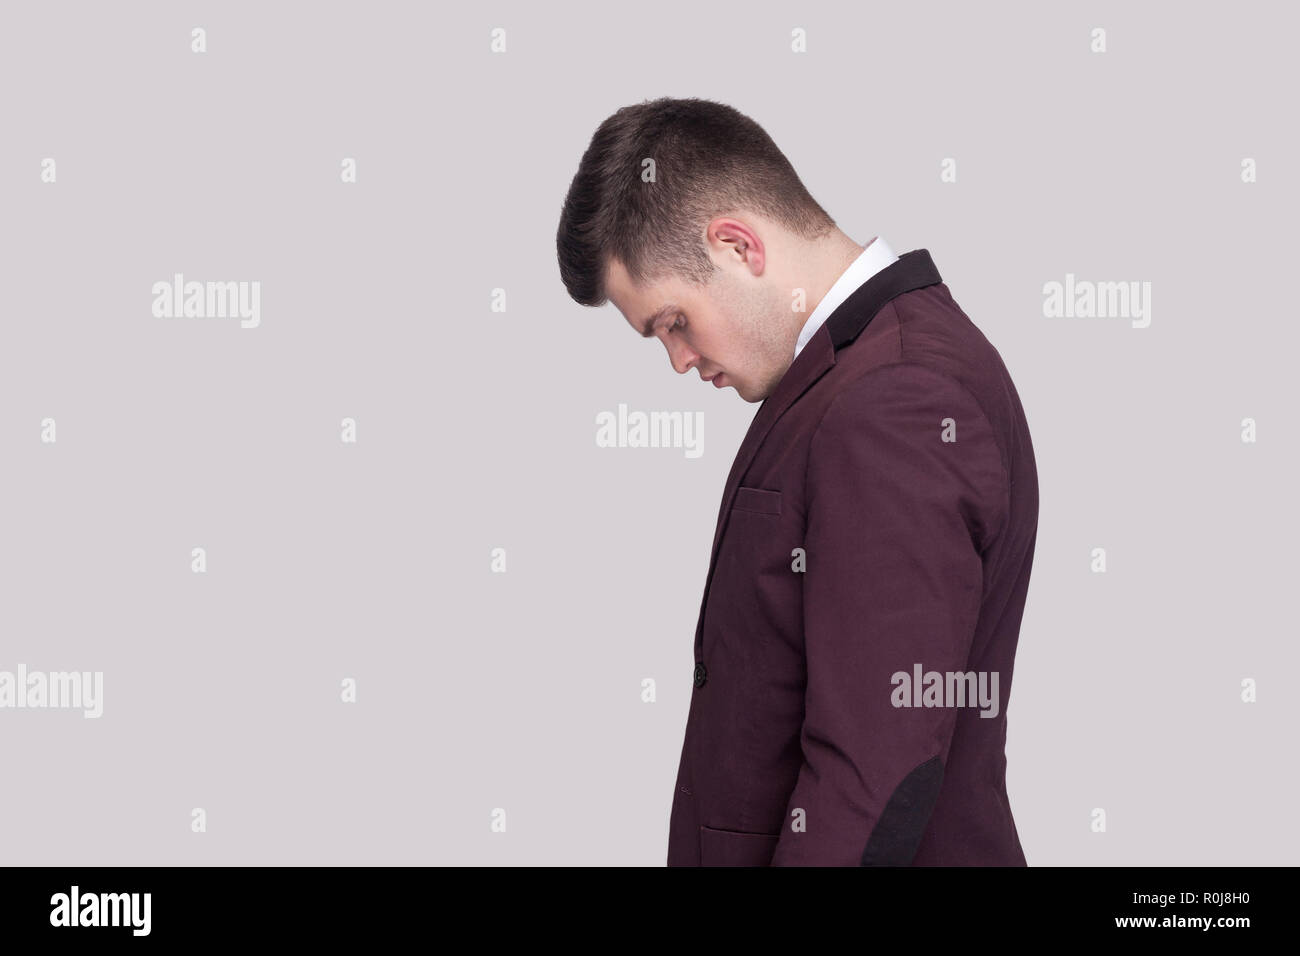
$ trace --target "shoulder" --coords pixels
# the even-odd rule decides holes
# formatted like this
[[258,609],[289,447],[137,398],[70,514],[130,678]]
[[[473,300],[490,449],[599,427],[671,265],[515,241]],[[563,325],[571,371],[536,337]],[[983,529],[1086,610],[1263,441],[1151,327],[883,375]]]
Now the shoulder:
[[991,430],[991,424],[974,392],[952,373],[921,362],[902,360],[876,366],[861,372],[840,386],[835,397],[827,406],[818,425],[818,432],[884,423],[960,415],[969,420],[978,420]]

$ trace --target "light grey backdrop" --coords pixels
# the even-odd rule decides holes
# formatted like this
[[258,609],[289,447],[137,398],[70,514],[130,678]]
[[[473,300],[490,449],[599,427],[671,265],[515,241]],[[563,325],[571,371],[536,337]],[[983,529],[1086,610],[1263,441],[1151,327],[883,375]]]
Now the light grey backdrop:
[[[661,345],[635,336],[613,306],[587,311],[565,297],[553,254],[559,204],[595,125],[619,106],[666,94],[723,100],[762,122],[839,225],[859,243],[881,234],[899,251],[927,248],[959,303],[1002,353],[1026,406],[1040,469],[1041,528],[1009,709],[1008,790],[1030,864],[1296,863],[1296,581],[1296,256],[1295,7],[1281,4],[799,3],[696,4],[84,3],[5,3],[0,14],[0,245],[4,308],[0,371],[0,669],[103,672],[103,717],[56,709],[0,709],[0,862],[20,864],[278,863],[660,864],[691,684],[693,634],[724,477],[756,406],[671,370]],[[1043,317],[1043,283],[1078,279],[1151,282],[1151,324]],[[595,447],[595,415],[628,407],[705,413],[704,452]],[[179,272],[191,280],[261,282],[261,321],[154,317],[152,285]],[[1107,573],[1089,569],[1094,547],[1107,549]],[[207,573],[191,572],[194,547],[207,549]],[[1244,678],[1258,681],[1258,702],[1240,701]],[[1242,419],[1256,419],[1258,442],[1242,442]],[[357,420],[356,444],[340,440],[345,417]],[[506,573],[490,570],[495,547],[507,549]],[[1093,808],[1107,811],[1106,833],[1091,832]],[[207,52],[191,52],[193,28],[206,30]],[[343,679],[357,680],[357,702],[341,701]],[[1241,181],[1244,158],[1257,162],[1258,182]],[[957,161],[957,182],[940,181],[945,158]]]

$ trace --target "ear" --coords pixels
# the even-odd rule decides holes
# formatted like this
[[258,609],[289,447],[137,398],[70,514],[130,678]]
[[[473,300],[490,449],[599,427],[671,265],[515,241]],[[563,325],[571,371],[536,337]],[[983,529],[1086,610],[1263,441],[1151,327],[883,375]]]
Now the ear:
[[765,264],[765,246],[756,229],[742,219],[726,216],[713,219],[706,228],[706,245],[712,258],[721,269],[741,263],[746,264],[754,275],[761,275]]

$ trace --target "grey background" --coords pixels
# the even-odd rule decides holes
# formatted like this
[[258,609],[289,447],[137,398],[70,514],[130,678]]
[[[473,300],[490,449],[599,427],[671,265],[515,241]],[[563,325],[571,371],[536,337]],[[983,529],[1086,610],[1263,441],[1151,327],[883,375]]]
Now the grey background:
[[[693,634],[724,477],[756,406],[672,371],[660,345],[635,336],[613,306],[587,311],[565,297],[553,255],[559,205],[592,131],[619,106],[666,94],[721,99],[761,122],[848,235],[929,250],[956,299],[1002,353],[1028,412],[1041,483],[1040,532],[1009,709],[1008,788],[1029,864],[1295,864],[1296,624],[1295,304],[1288,284],[1296,259],[1295,7],[1276,4],[723,4],[83,3],[5,3],[0,14],[0,247],[5,305],[0,361],[0,669],[104,671],[104,714],[0,709],[0,862],[16,864],[407,863],[660,865],[691,684]],[[176,272],[190,279],[262,281],[262,323],[153,318],[151,284]],[[1070,272],[1082,279],[1152,282],[1152,324],[1043,318],[1041,286]],[[622,402],[641,410],[704,411],[704,453],[595,447],[595,415]],[[1259,680],[1258,704],[1238,701],[1243,676]],[[339,442],[342,417],[358,419],[358,444]],[[190,573],[192,547],[208,549],[208,574]],[[490,549],[507,548],[508,573],[489,572]],[[358,703],[338,701],[343,677],[358,679]],[[208,53],[190,53],[192,27],[207,28]],[[1088,51],[1094,26],[1107,28],[1109,52]],[[339,182],[344,156],[358,159],[358,183]],[[1106,808],[1108,833],[1089,832],[1091,808]],[[58,184],[39,182],[42,158],[58,161]],[[958,160],[958,183],[939,182],[942,158]],[[808,30],[808,53],[789,52],[793,27]],[[39,442],[44,417],[57,419],[58,444]],[[207,810],[208,832],[190,832],[191,807]],[[1257,158],[1259,182],[1240,183],[1245,156]],[[1240,442],[1245,416],[1258,420],[1258,444]],[[1088,570],[1096,546],[1107,548],[1109,572]],[[493,27],[507,30],[507,53],[489,51]],[[507,832],[489,832],[492,808],[507,810]],[[496,287],[507,290],[508,312],[489,310]],[[639,699],[645,677],[657,681],[656,703]]]

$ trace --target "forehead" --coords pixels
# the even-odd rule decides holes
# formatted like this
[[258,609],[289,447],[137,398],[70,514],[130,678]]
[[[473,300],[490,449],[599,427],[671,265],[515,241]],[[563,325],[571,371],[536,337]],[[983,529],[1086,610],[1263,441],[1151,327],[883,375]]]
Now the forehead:
[[606,288],[611,299],[617,300],[616,304],[624,304],[633,302],[649,294],[650,290],[643,285],[634,284],[624,265],[620,260],[611,258],[606,269]]
[[606,269],[606,292],[610,300],[623,314],[627,321],[639,330],[642,323],[649,318],[666,303],[679,297],[678,284],[671,277],[635,285],[622,263],[616,259],[611,259]]
[[637,296],[655,297],[660,296],[681,296],[690,291],[690,286],[674,274],[666,274],[654,279],[644,279],[634,284],[621,260],[611,258],[606,268],[605,277],[607,291],[629,298]]

